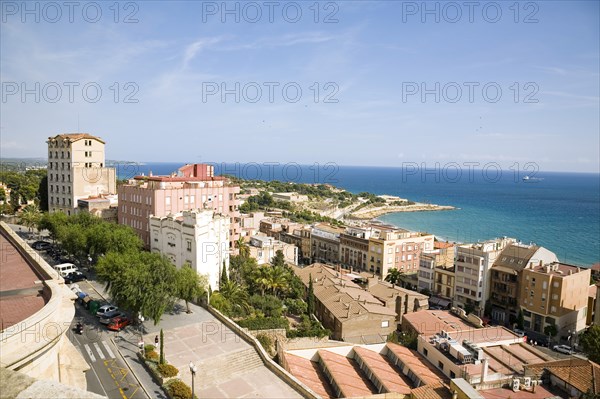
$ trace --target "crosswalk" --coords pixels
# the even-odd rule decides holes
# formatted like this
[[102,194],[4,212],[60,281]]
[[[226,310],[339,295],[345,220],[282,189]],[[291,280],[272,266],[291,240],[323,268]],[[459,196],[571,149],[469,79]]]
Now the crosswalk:
[[88,344],[84,344],[83,347],[85,353],[88,357],[91,362],[96,362],[97,360],[101,360],[112,359],[116,358],[107,341],[102,341],[100,342],[95,342]]

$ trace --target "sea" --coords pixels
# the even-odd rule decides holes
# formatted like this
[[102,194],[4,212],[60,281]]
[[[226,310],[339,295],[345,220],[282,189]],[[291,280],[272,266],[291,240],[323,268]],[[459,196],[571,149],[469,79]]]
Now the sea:
[[[527,244],[532,243],[543,246],[554,252],[562,262],[587,267],[600,261],[600,174],[590,173],[542,172],[529,167],[502,170],[496,165],[486,165],[485,169],[476,169],[469,165],[454,164],[425,166],[414,163],[406,163],[399,167],[373,167],[343,166],[330,163],[308,165],[271,163],[212,163],[215,167],[215,174],[227,174],[248,179],[275,180],[301,183],[330,184],[354,193],[367,192],[392,195],[418,202],[452,206],[458,208],[450,211],[411,212],[389,214],[379,217],[381,221],[411,230],[428,232],[436,235],[438,239],[456,242],[476,242],[504,236],[513,237]],[[152,173],[156,175],[170,174],[184,164],[178,163],[155,163],[115,162],[119,179],[129,178],[135,175]]]

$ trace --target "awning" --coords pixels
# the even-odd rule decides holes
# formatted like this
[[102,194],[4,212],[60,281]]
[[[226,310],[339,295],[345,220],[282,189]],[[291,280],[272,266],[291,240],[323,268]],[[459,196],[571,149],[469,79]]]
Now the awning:
[[445,308],[446,307],[451,303],[450,301],[442,298],[434,297],[430,297],[429,300],[430,305],[435,305],[440,306]]
[[433,305],[438,305],[441,298],[434,297],[430,297],[429,299],[429,303]]
[[443,299],[440,298],[438,303],[440,307],[441,306],[445,308],[449,305],[450,305],[451,302],[449,300]]

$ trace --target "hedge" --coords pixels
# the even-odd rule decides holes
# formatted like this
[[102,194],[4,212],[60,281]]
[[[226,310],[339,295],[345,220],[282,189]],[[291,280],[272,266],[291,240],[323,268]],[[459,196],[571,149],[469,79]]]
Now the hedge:
[[286,329],[289,327],[289,323],[286,318],[278,317],[260,317],[258,318],[249,318],[238,321],[237,323],[240,327],[249,329],[250,330],[281,329]]

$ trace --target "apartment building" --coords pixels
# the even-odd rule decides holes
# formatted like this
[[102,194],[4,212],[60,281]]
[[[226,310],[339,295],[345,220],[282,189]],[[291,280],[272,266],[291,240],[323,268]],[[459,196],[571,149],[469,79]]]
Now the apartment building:
[[490,292],[491,316],[492,320],[510,327],[516,322],[520,306],[519,302],[520,284],[523,281],[522,272],[525,267],[529,265],[542,265],[559,261],[554,253],[545,248],[534,245],[517,244],[515,243],[508,246],[504,249],[492,266],[490,277]]
[[421,253],[417,278],[418,283],[417,284],[419,290],[426,290],[430,292],[434,292],[435,276],[435,271],[436,267],[441,267],[445,268],[452,267],[454,263],[454,244],[435,241],[433,250],[425,250]]
[[406,274],[416,274],[418,271],[420,255],[423,250],[433,250],[434,240],[433,235],[405,230],[386,226],[378,226],[373,228],[373,231],[369,239],[369,251],[367,255],[368,261],[369,272],[376,274],[384,279],[390,269],[396,268]]
[[69,134],[61,134],[48,138],[48,166],[47,170],[48,184],[48,206],[50,212],[63,212],[69,215],[73,214],[78,210],[78,199],[116,193],[116,169],[105,167],[105,142],[98,137],[85,133],[71,133]]
[[455,288],[455,267],[443,267],[439,266],[435,268],[434,273],[435,282],[433,292],[435,296],[430,299],[430,303],[446,308],[453,303]]
[[339,264],[340,236],[345,231],[343,228],[335,227],[325,223],[318,223],[313,226],[311,232],[311,257],[313,262],[318,262],[332,264]]
[[238,221],[240,232],[240,237],[249,237],[255,235],[259,232],[260,228],[260,221],[265,218],[264,212],[254,212],[247,214],[240,214]]
[[525,328],[545,335],[544,328],[549,325],[555,325],[558,331],[557,337],[565,337],[569,335],[569,331],[580,331],[586,328],[589,283],[591,274],[589,269],[583,269],[576,266],[556,262],[543,265],[531,263],[522,270],[522,279],[519,296],[519,306],[523,311]]
[[118,223],[118,197],[116,193],[111,195],[105,195],[78,199],[77,203],[79,212],[87,212],[100,218],[108,222],[114,223]]
[[340,234],[340,262],[343,267],[359,271],[368,271],[368,266],[369,239],[373,229],[369,227],[348,227],[345,232]]
[[250,256],[257,260],[258,265],[267,264],[271,262],[277,251],[282,250],[286,262],[294,265],[298,265],[298,249],[295,245],[282,242],[272,237],[269,237],[262,235],[251,236],[249,243]]
[[149,219],[150,215],[159,217],[199,208],[211,210],[217,213],[227,215],[230,219],[230,251],[235,248],[234,242],[240,237],[239,222],[239,203],[237,196],[241,188],[229,182],[224,176],[214,176],[214,166],[205,164],[189,164],[180,168],[177,172],[167,176],[137,176],[118,188],[119,202],[119,223],[132,227],[141,238],[147,248],[151,248]]
[[222,268],[229,269],[229,245],[230,217],[216,214],[211,210],[196,210],[188,210],[166,216],[149,216],[149,224],[151,239],[151,251],[166,255],[178,268],[188,262],[197,273],[207,276],[211,290],[218,290]]
[[454,306],[465,308],[470,306],[474,308],[474,312],[479,316],[483,316],[486,301],[489,296],[489,290],[490,270],[496,259],[506,246],[517,241],[514,239],[505,237],[478,243],[459,245],[456,250]]
[[310,264],[311,248],[310,237],[311,239],[311,227],[308,225],[291,224],[289,225],[284,225],[279,235],[280,239],[282,242],[294,245],[298,248],[298,260],[299,264]]

